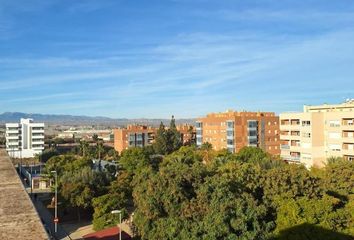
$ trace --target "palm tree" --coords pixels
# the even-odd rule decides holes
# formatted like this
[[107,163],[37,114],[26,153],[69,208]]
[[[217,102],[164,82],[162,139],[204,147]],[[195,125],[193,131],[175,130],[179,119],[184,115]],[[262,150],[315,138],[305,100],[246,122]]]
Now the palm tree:
[[101,171],[101,154],[104,150],[103,143],[104,142],[101,141],[97,142],[97,150],[99,162],[99,171]]
[[80,141],[80,150],[83,157],[89,156],[88,155],[89,147],[89,143],[83,140],[84,141]]

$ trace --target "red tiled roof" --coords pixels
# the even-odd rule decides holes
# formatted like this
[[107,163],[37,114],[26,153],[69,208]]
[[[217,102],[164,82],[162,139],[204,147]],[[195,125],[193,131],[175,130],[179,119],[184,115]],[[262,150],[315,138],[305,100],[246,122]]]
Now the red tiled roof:
[[[84,239],[87,240],[118,240],[119,238],[119,228],[115,226],[116,227],[113,227],[105,229],[83,236]],[[131,238],[126,232],[122,231],[122,240],[131,240]]]

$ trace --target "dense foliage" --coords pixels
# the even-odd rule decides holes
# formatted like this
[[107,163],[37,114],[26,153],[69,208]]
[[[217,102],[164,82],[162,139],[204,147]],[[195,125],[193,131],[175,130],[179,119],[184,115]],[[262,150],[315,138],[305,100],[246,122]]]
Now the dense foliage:
[[[349,236],[354,236],[354,163],[339,159],[331,160],[325,168],[309,170],[300,165],[289,165],[257,148],[246,147],[237,154],[233,154],[226,151],[214,151],[209,144],[198,149],[193,146],[180,147],[180,143],[176,140],[176,149],[158,153],[156,146],[144,148],[131,148],[124,151],[119,159],[120,167],[117,178],[109,184],[103,173],[91,173],[90,164],[82,150],[82,157],[66,156],[56,156],[47,161],[47,170],[55,169],[62,175],[61,184],[62,196],[73,205],[83,208],[94,208],[93,223],[96,230],[117,224],[118,218],[110,212],[116,209],[123,210],[123,217],[128,218],[134,211],[134,223],[138,231],[138,238],[147,239],[292,239],[353,239]],[[166,131],[162,124],[161,133]],[[173,142],[170,137],[169,144],[173,146]],[[167,144],[164,139],[161,145]]]
[[[290,236],[298,236],[298,239],[333,239],[334,233],[344,233],[343,237],[335,235],[339,239],[350,239],[349,235],[354,235],[353,214],[353,206],[354,170],[353,163],[343,161],[330,163],[326,168],[310,171],[300,165],[288,165],[283,163],[257,148],[245,148],[237,154],[231,154],[225,151],[216,152],[208,148],[199,150],[189,147],[182,147],[181,149],[165,157],[157,169],[146,164],[135,173],[132,184],[135,209],[134,221],[142,239],[295,239]],[[293,232],[288,230],[296,226],[304,226]]]

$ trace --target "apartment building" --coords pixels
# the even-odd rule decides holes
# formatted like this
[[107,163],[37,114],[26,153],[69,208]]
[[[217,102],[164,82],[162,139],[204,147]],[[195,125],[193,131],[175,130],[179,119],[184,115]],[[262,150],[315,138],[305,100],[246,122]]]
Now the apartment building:
[[301,163],[309,168],[313,166],[322,167],[326,162],[329,157],[342,157],[350,161],[354,160],[354,100],[349,100],[341,104],[334,105],[304,106],[303,113],[284,113],[280,114],[281,146],[281,155],[285,161],[296,163]]
[[34,123],[32,119],[21,119],[19,123],[6,123],[6,149],[8,153],[11,157],[20,158],[29,158],[33,157],[37,154],[41,154],[44,149],[44,123]]
[[[142,147],[150,145],[155,141],[155,137],[158,130],[158,128],[149,126],[141,125],[128,125],[127,128],[114,129],[114,147],[116,151],[121,152],[125,149],[127,149],[130,147]],[[194,141],[195,139],[195,127],[187,124],[176,125],[177,130],[181,133],[181,140],[184,145]]]
[[195,127],[188,124],[181,124],[176,126],[177,130],[181,133],[181,140],[183,145],[189,144],[190,143],[195,142],[196,135],[195,128]]
[[129,125],[125,128],[114,129],[114,146],[115,150],[121,153],[124,149],[128,149],[130,147],[143,147],[151,144],[154,140],[157,129],[155,128],[142,125]]
[[267,152],[276,155],[280,155],[279,122],[279,117],[272,112],[245,112],[247,111],[237,112],[229,110],[223,113],[210,113],[205,117],[199,118],[196,122],[196,140],[197,146],[201,146],[202,144],[207,142],[212,144],[213,148],[216,150],[227,149],[231,152],[236,153],[242,148],[246,146],[260,147]]

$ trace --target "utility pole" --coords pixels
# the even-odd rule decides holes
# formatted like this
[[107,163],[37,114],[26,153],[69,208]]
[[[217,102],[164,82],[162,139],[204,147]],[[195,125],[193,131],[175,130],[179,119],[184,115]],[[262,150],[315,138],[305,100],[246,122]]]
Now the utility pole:
[[55,173],[55,216],[54,220],[55,226],[55,233],[57,233],[57,226],[58,222],[57,211],[58,210],[57,207],[58,209],[57,204],[57,188],[58,184],[57,179],[57,171],[51,171],[51,173]]

